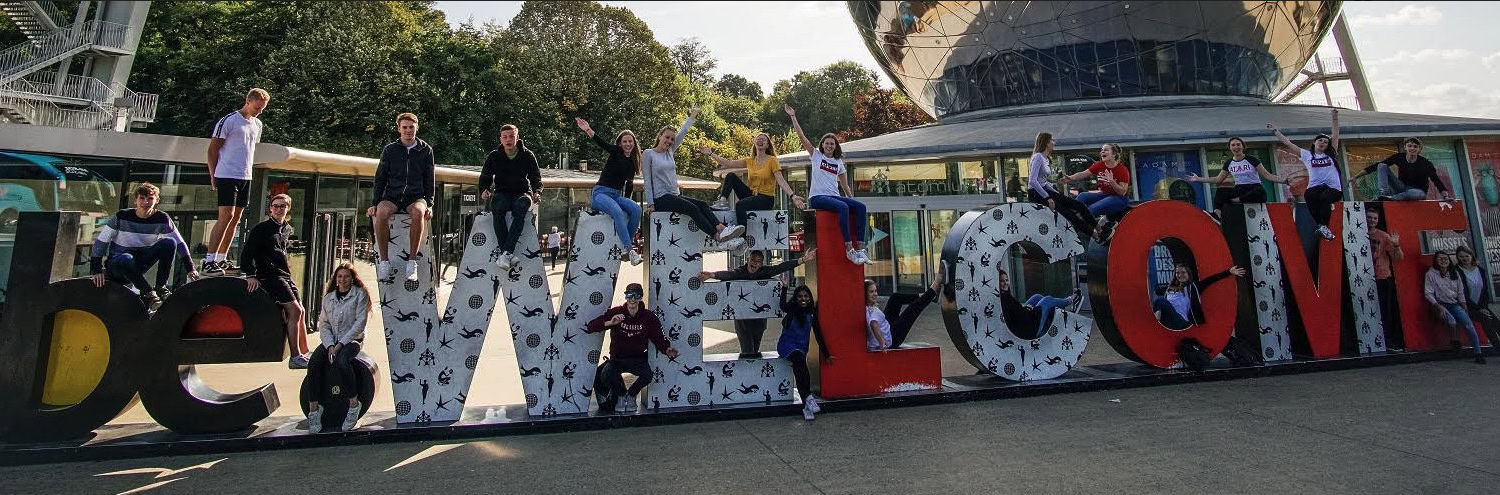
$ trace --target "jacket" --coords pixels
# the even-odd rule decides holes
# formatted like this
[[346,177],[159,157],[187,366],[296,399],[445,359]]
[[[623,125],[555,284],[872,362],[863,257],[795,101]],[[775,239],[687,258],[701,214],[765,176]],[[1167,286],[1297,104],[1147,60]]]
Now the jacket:
[[273,219],[268,219],[253,227],[245,237],[240,260],[242,274],[264,280],[279,277],[291,278],[287,252],[289,243],[290,229],[289,224],[280,223]]
[[1201,301],[1201,292],[1215,283],[1222,280],[1232,275],[1226,269],[1225,271],[1209,276],[1196,282],[1192,282],[1188,283],[1184,290],[1190,301],[1190,315],[1184,315],[1184,319],[1193,325],[1202,325],[1206,323],[1205,313]]
[[372,199],[372,206],[377,206],[383,200],[420,197],[426,200],[428,206],[432,206],[435,198],[435,160],[433,148],[426,142],[418,138],[414,147],[409,150],[398,140],[385,146],[382,151],[375,177]]
[[[585,333],[597,333],[610,330],[610,355],[616,357],[645,357],[648,342],[655,344],[659,351],[671,347],[662,333],[661,325],[657,316],[642,305],[634,316],[630,315],[625,305],[621,305],[608,310],[603,314],[588,323],[585,329]],[[612,327],[607,327],[603,324],[618,314],[627,316],[620,324]]]
[[503,148],[494,150],[489,153],[479,177],[478,186],[480,191],[489,190],[492,185],[495,193],[539,193],[542,189],[542,182],[538,163],[534,153],[525,146],[522,140],[516,142],[517,152],[514,158],[509,157]]
[[370,307],[370,302],[365,290],[352,286],[350,292],[340,300],[336,291],[325,294],[320,308],[316,327],[320,334],[323,347],[331,347],[335,344],[347,344],[364,338],[365,328]]

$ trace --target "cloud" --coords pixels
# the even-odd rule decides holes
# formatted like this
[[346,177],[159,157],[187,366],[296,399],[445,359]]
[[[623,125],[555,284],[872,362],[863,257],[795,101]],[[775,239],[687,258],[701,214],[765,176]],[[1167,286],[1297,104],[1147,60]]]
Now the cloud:
[[1438,83],[1414,87],[1402,85],[1404,81],[1381,81],[1374,86],[1380,111],[1487,118],[1500,118],[1500,89],[1489,87],[1481,89],[1466,84],[1450,83]]
[[1481,61],[1484,66],[1492,71],[1500,71],[1500,51],[1481,58]]
[[1472,53],[1465,49],[1436,49],[1428,48],[1414,51],[1408,50],[1401,50],[1389,57],[1379,59],[1377,63],[1385,64],[1398,63],[1402,64],[1438,61],[1450,61],[1468,59]]
[[1363,14],[1352,17],[1349,22],[1356,26],[1399,26],[1432,25],[1439,23],[1443,18],[1442,12],[1432,6],[1420,6],[1407,4],[1395,12],[1381,15]]

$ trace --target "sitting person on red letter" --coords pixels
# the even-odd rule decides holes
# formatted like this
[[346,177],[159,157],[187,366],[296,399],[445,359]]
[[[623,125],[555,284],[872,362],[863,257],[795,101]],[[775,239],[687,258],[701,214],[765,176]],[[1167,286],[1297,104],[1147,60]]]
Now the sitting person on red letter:
[[876,286],[873,280],[865,280],[866,306],[867,348],[871,351],[884,351],[899,347],[905,340],[920,313],[936,298],[943,282],[942,272],[940,271],[928,290],[921,294],[895,293],[889,298],[884,312],[878,307]]
[[[644,308],[642,303],[643,287],[638,283],[630,283],[625,290],[626,304],[610,309],[590,322],[584,330],[588,333],[596,333],[610,330],[610,355],[607,362],[602,366],[595,384],[604,386],[602,390],[596,385],[596,390],[600,412],[613,413],[619,398],[624,397],[626,412],[635,410],[636,394],[652,381],[652,374],[646,355],[648,341],[670,358],[675,358],[679,352],[669,344],[663,334],[659,318],[652,312]],[[628,372],[638,377],[628,390],[624,386],[622,374]]]
[[1437,251],[1434,255],[1434,265],[1426,273],[1424,290],[1427,301],[1433,305],[1435,313],[1442,316],[1447,322],[1452,339],[1451,344],[1454,350],[1459,350],[1463,347],[1457,337],[1457,327],[1462,325],[1467,332],[1473,347],[1476,363],[1484,365],[1486,361],[1483,355],[1475,326],[1465,306],[1466,290],[1464,281],[1450,255],[1445,251]]
[[1247,273],[1244,268],[1233,266],[1227,270],[1196,282],[1192,281],[1188,266],[1180,263],[1175,266],[1173,279],[1168,285],[1164,294],[1153,300],[1153,311],[1159,321],[1168,328],[1174,330],[1184,330],[1191,326],[1204,324],[1206,320],[1201,301],[1201,291],[1232,274],[1237,277],[1242,277]]

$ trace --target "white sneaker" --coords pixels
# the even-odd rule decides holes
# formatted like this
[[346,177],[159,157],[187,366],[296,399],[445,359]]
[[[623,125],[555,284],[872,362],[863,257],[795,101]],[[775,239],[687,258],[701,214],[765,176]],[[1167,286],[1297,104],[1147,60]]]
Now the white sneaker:
[[389,260],[383,260],[376,264],[377,274],[377,279],[381,281],[387,280],[390,275],[391,268],[391,264]]
[[1325,240],[1332,240],[1336,237],[1329,228],[1325,225],[1319,227],[1318,232]]
[[360,416],[361,405],[355,405],[350,407],[342,424],[342,431],[351,431],[355,429]]
[[312,410],[307,414],[308,424],[308,432],[311,434],[320,434],[323,428],[322,419],[322,409],[320,407]]
[[295,355],[289,359],[288,366],[291,369],[307,369],[309,362],[309,357],[307,354]]
[[513,262],[512,258],[510,253],[501,253],[498,258],[496,262],[497,267],[502,270],[509,270]]
[[815,411],[810,407],[811,403],[806,403],[802,409],[803,416],[804,420],[809,421],[815,420]]
[[846,251],[846,257],[851,263],[858,264],[863,264],[863,261],[860,257],[859,251],[852,248]]
[[727,198],[721,196],[716,202],[711,205],[711,208],[718,210],[726,210],[731,209]]
[[868,265],[874,265],[875,263],[869,256],[868,250],[864,249],[858,250],[858,254],[861,259],[863,264]]
[[815,395],[808,395],[806,402],[806,407],[811,409],[812,413],[821,413],[821,407]]
[[633,266],[637,266],[643,263],[643,257],[638,253],[633,250],[629,252],[630,264]]
[[720,244],[720,248],[725,251],[733,251],[741,249],[746,244],[743,238],[733,238]]
[[721,242],[740,237],[744,234],[746,228],[742,225],[732,225],[727,227],[722,231],[721,231],[718,238]]
[[419,278],[417,270],[418,270],[418,263],[414,260],[406,261],[406,267],[407,275],[406,280],[410,282],[416,282]]

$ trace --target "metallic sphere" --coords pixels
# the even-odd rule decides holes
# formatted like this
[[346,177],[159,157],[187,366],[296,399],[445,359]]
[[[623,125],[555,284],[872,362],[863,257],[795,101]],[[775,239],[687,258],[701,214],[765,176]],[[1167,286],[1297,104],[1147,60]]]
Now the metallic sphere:
[[1335,21],[1342,1],[1244,2],[1203,1],[1191,2],[1129,0],[1049,2],[1007,1],[848,1],[848,8],[869,49],[892,80],[924,110],[939,118],[977,110],[1073,100],[1144,96],[1205,95],[1247,96],[1268,99],[1286,87],[1310,58]]

